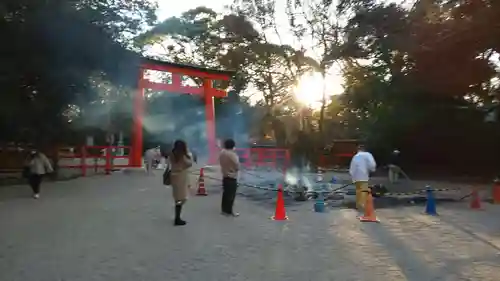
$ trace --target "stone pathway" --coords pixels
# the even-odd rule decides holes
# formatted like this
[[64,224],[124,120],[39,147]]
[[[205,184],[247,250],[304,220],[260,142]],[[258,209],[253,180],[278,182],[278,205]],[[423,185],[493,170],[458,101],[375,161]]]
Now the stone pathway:
[[270,220],[273,211],[241,196],[237,198],[236,208],[243,214],[237,218],[227,218],[219,214],[220,186],[214,181],[207,181],[209,197],[193,197],[187,204],[184,216],[188,223],[186,227],[173,227],[172,222],[172,202],[169,189],[160,185],[161,178],[159,170],[156,177],[116,174],[112,176],[96,176],[69,181],[45,184],[41,200],[30,199],[27,186],[0,188],[0,279],[8,281],[115,281],[233,280],[270,281],[279,280],[364,281],[499,280],[500,260],[500,206],[487,205],[485,211],[472,211],[459,204],[438,206],[439,217],[423,216],[421,207],[377,210],[381,224],[363,224],[357,221],[355,210],[332,209],[327,213],[320,214],[312,212],[312,202],[288,206],[289,222],[278,222]]

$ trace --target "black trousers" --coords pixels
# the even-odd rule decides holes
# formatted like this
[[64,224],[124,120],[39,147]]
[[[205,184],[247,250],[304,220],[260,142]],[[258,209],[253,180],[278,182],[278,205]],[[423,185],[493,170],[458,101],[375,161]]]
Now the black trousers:
[[38,194],[40,193],[40,188],[42,180],[42,175],[32,174],[29,177],[28,182],[29,180],[29,184],[33,191],[33,193]]
[[221,204],[222,212],[228,214],[232,214],[233,212],[233,206],[236,194],[237,188],[237,179],[228,177],[224,177],[222,183],[223,187],[222,202]]

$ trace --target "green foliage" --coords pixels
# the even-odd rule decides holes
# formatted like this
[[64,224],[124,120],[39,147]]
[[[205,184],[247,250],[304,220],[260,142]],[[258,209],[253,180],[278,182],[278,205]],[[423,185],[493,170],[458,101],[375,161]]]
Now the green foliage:
[[[347,40],[343,46],[347,62],[344,69],[345,93],[341,99],[344,106],[342,113],[343,121],[356,129],[352,136],[364,139],[379,156],[386,154],[395,147],[406,148],[408,161],[439,164],[449,161],[453,151],[462,150],[464,159],[478,161],[478,147],[486,148],[485,139],[493,137],[500,142],[498,129],[494,130],[492,125],[483,122],[486,105],[498,102],[498,86],[491,83],[492,79],[498,76],[498,65],[494,65],[491,59],[498,47],[498,41],[489,39],[500,36],[499,20],[492,15],[498,13],[494,6],[484,1],[460,2],[449,6],[438,4],[427,5],[425,1],[420,1],[413,9],[407,10],[395,4],[382,4],[354,7],[355,14],[349,20],[345,30]],[[498,152],[496,147],[490,146],[490,150]],[[431,154],[424,157],[422,151]]]
[[[313,69],[315,61],[290,46],[268,42],[265,33],[260,32],[251,22],[245,13],[240,12],[222,16],[204,7],[199,7],[183,13],[181,17],[169,18],[151,30],[137,37],[137,45],[146,48],[154,44],[163,45],[163,52],[159,56],[163,58],[186,63],[211,67],[236,70],[237,74],[230,83],[234,93],[239,94],[250,86],[262,95],[263,101],[262,107],[265,113],[261,114],[244,111],[247,115],[246,120],[254,120],[254,116],[260,116],[262,127],[257,134],[264,135],[273,130],[273,135],[279,136],[281,143],[285,142],[282,126],[277,118],[281,109],[291,103],[291,92],[299,77],[305,72]],[[216,100],[216,112],[220,115],[224,115],[222,108],[231,106],[223,100]]]
[[0,66],[0,87],[2,91],[2,100],[0,114],[0,129],[3,141],[29,140],[39,142],[54,142],[61,141],[70,134],[69,112],[75,113],[100,98],[98,91],[91,81],[96,73],[119,84],[128,79],[127,74],[121,71],[122,63],[132,63],[130,54],[125,48],[127,36],[136,33],[147,24],[153,24],[155,8],[149,1],[134,0],[109,1],[105,0],[93,1],[27,1],[8,1],[0,3],[0,31],[3,37],[8,39],[0,47],[3,62]]

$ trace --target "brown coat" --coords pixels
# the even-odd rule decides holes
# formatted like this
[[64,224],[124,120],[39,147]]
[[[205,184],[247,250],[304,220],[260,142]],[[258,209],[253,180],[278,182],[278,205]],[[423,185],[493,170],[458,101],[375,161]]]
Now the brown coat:
[[189,174],[189,169],[193,164],[193,160],[185,156],[176,163],[174,159],[172,154],[169,157],[170,162],[171,174],[171,178],[172,194],[175,201],[183,201],[187,200],[188,195],[190,172]]

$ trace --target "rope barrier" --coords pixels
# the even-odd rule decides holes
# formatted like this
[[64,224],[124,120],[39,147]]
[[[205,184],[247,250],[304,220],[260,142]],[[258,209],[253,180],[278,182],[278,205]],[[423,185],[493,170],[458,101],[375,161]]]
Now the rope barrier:
[[[270,191],[278,191],[278,189],[276,188],[269,188],[263,187],[253,184],[251,184],[243,182],[239,182],[237,183],[241,186],[248,187],[261,190]],[[326,191],[328,193],[334,193],[347,187],[354,184],[355,183],[349,183],[336,188]],[[217,182],[221,182],[223,181],[219,178],[204,175],[204,177],[209,179],[219,181]],[[324,191],[316,191],[312,190],[314,191],[308,191],[305,193],[324,193],[326,192]],[[285,191],[289,192],[291,191],[286,188],[287,184],[285,182],[283,185],[283,191]],[[252,175],[254,174],[248,172],[244,170],[240,171],[240,172],[245,174]],[[199,173],[194,171],[190,174],[199,176]],[[254,175],[262,179],[267,179],[261,176],[256,175]],[[272,187],[275,184],[271,184]]]
[[[428,190],[426,189],[419,190],[410,192],[387,192],[380,195],[382,196],[393,196],[416,195],[423,194]],[[354,183],[348,183],[336,188],[329,190],[309,190],[305,193],[324,193],[333,194],[349,186],[354,185]],[[251,184],[243,182],[238,182],[238,185],[255,189],[267,191],[272,191],[277,192],[279,188],[271,188],[259,186],[255,184]],[[433,192],[454,191],[461,191],[457,188],[446,188],[436,189],[435,188],[431,189]],[[262,179],[267,179],[265,177],[251,173],[245,170],[241,170],[240,173],[246,174],[252,176]],[[222,183],[222,179],[215,177],[204,175],[204,177],[209,179],[218,181],[218,182]],[[286,188],[286,186],[294,186],[292,185],[288,185],[285,183],[283,183],[283,191],[293,192]],[[193,175],[199,176],[199,172],[193,172],[189,173]],[[275,184],[270,184],[270,186],[275,186]]]
[[[261,190],[270,191],[276,191],[277,193],[278,189],[276,188],[271,188],[259,187],[259,186],[246,183],[242,182],[238,182],[238,185],[241,186],[248,187]],[[222,179],[205,175],[204,174],[204,178],[208,178],[209,179],[218,181],[222,183]],[[191,172],[190,174],[199,176],[199,173],[197,172]]]
[[[385,196],[392,196],[411,195],[416,195],[425,193],[428,190],[426,189],[422,189],[424,190],[420,190],[411,192],[389,192],[382,194]],[[460,191],[460,189],[456,188],[448,188],[436,189],[432,188],[431,190],[434,192],[453,191]]]
[[248,175],[256,177],[262,179],[268,179],[263,176],[259,175],[258,175],[248,171],[249,170],[240,170],[240,172]]
[[466,195],[458,199],[458,201],[461,201],[472,196],[474,192],[471,192]]

